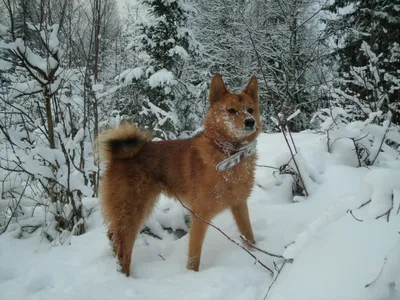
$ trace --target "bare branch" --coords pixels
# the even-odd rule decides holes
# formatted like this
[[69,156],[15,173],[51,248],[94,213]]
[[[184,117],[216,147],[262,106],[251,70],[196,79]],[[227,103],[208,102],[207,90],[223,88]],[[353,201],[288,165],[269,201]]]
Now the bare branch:
[[389,130],[389,128],[392,122],[392,118],[390,115],[389,123],[386,130],[385,131],[384,136],[383,136],[378,150],[374,158],[371,163],[372,166],[375,162],[378,156],[381,151],[383,144],[386,138],[386,136]]
[[272,253],[259,248],[256,246],[242,235],[239,237],[252,248],[253,248],[265,254],[273,257],[282,258],[284,259],[285,258],[281,255],[274,254]]
[[264,267],[266,269],[273,275],[274,273],[271,269],[264,264],[253,254],[247,249],[236,241],[231,238],[223,231],[218,227],[203,218],[197,214],[183,203],[176,193],[174,193],[176,198],[177,198],[181,205],[190,212],[194,216],[200,220],[204,222],[218,231],[227,238],[227,239],[241,248],[246,252],[252,257],[255,259],[255,263],[257,263]]
[[6,225],[1,234],[5,233],[8,228],[10,223],[11,223],[11,219],[12,220],[15,213],[20,204],[21,201],[24,193],[28,185],[29,184],[25,184],[25,185],[24,189],[19,198],[17,203],[16,204],[14,209]]
[[382,214],[376,217],[375,219],[378,219],[384,216],[387,216],[387,222],[389,222],[390,216],[390,214],[394,206],[394,193],[392,190],[391,201],[391,205],[389,209],[388,207],[388,210]]
[[285,260],[283,263],[282,267],[279,270],[276,265],[275,263],[274,266],[275,270],[277,270],[277,274],[274,278],[270,285],[269,286],[267,291],[263,299],[264,300],[266,300],[269,293],[271,289],[277,280],[283,269],[288,261],[289,260]]
[[[272,89],[268,83],[264,70],[262,60],[260,55],[258,51],[250,29],[244,17],[243,13],[241,13],[241,18],[242,16],[243,21],[246,26],[251,43],[257,59],[258,65],[264,81],[264,83],[267,88],[270,95],[271,103],[272,103],[276,119],[278,120],[279,126],[283,135],[292,157],[298,173],[304,189],[305,195],[307,196],[309,195],[301,173],[297,163],[294,157],[294,153],[286,135],[286,131],[278,112],[277,105]],[[295,144],[293,144],[293,145],[296,150]],[[294,143],[293,139],[292,140]]]

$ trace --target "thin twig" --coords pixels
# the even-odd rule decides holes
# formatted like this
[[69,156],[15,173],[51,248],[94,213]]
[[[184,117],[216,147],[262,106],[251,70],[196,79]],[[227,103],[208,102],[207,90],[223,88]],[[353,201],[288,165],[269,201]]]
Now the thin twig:
[[255,183],[256,186],[266,191],[268,189],[262,185],[258,183]]
[[362,222],[364,221],[355,217],[352,210],[348,210],[347,213],[348,211],[351,215],[356,221]]
[[247,23],[244,18],[243,14],[241,14],[244,24],[246,25],[250,40],[257,59],[258,65],[263,78],[263,80],[268,91],[270,95],[271,101],[273,105],[274,113],[276,118],[277,118],[279,126],[283,135],[292,157],[297,170],[301,181],[304,188],[304,192],[307,197],[309,195],[305,184],[301,174],[297,163],[295,159],[294,160],[294,155],[293,150],[286,135],[286,131],[278,112],[277,105],[272,89],[268,83],[266,77],[263,67],[261,58],[259,53],[257,49],[251,32]]
[[372,200],[371,199],[367,201],[359,206],[357,209],[360,209],[370,203]]
[[358,164],[360,168],[361,166],[361,162],[358,150],[358,147],[356,143],[354,138],[351,138],[351,139],[353,142],[355,148],[355,152],[358,160]]
[[286,249],[293,244],[295,244],[295,241],[293,241],[289,243],[284,246],[285,250]]
[[255,263],[258,263],[266,269],[272,274],[270,275],[274,275],[274,272],[268,267],[264,264],[253,254],[247,249],[231,238],[224,232],[218,227],[203,218],[196,213],[184,204],[181,200],[176,193],[174,193],[176,198],[177,198],[181,205],[197,218],[204,222],[218,231],[223,235],[230,241],[238,246],[248,253],[251,256],[255,259]]
[[279,170],[279,168],[267,165],[256,164],[256,166],[260,167],[269,168],[277,170]]
[[386,215],[387,217],[387,222],[389,222],[390,214],[394,206],[394,194],[392,190],[391,205],[391,207],[384,213],[376,217],[376,219],[378,219]]
[[24,193],[28,185],[29,184],[26,184],[23,191],[22,192],[17,203],[16,204],[14,209],[4,229],[2,233],[1,234],[5,233],[9,226],[9,224],[10,224],[14,214],[15,214],[16,211],[19,206],[22,199]]
[[159,257],[162,258],[165,262],[165,259],[162,255],[158,254]]
[[[281,268],[277,270],[277,275],[275,276],[273,280],[269,286],[267,291],[263,299],[264,300],[266,299],[271,289],[277,280],[281,272],[288,261],[289,260],[285,260],[283,263],[282,267]],[[277,267],[275,268],[277,269]]]
[[392,118],[390,117],[388,126],[383,137],[382,138],[379,148],[372,162],[371,163],[372,166],[375,162],[378,156],[381,151],[383,144],[386,138],[386,136],[392,121]]
[[293,146],[296,154],[297,154],[297,150],[296,145],[292,136],[292,134],[288,126],[287,127],[287,131],[289,135]]
[[32,228],[31,230],[27,231],[29,234],[35,233],[34,232],[41,227],[41,225],[24,225],[26,226],[22,226],[21,229],[23,232],[25,229],[26,228]]
[[399,214],[400,210],[400,202],[397,210],[397,216]]
[[270,256],[280,258],[285,258],[281,255],[279,255],[271,253],[265,250],[259,248],[252,243],[246,238],[242,235],[239,237],[252,248],[253,248],[261,252]]

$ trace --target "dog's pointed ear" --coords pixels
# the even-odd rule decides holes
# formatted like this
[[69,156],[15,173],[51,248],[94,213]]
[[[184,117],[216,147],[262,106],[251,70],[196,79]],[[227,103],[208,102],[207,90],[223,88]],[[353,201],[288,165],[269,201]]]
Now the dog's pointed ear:
[[258,99],[258,83],[257,79],[255,75],[253,75],[250,80],[249,82],[243,91],[243,93],[245,93],[251,97],[255,100],[257,101]]
[[217,73],[213,78],[211,82],[210,89],[210,93],[209,100],[211,105],[212,105],[219,100],[225,95],[229,93],[229,92],[226,87],[221,75]]

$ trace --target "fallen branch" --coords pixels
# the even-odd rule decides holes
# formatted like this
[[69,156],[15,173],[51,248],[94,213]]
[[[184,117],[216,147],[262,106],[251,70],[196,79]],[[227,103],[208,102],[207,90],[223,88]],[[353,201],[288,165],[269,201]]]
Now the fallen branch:
[[181,205],[197,218],[204,222],[218,231],[223,235],[230,241],[238,246],[248,253],[251,256],[255,259],[255,263],[258,263],[263,267],[268,270],[271,274],[272,275],[274,275],[274,272],[268,267],[264,264],[253,254],[247,249],[234,240],[218,227],[203,218],[193,211],[183,203],[176,193],[174,193],[176,198],[177,198]]

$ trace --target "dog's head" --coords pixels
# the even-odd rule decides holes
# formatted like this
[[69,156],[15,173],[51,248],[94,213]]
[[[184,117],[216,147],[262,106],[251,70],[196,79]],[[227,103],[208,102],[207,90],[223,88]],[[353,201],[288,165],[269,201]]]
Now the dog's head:
[[211,138],[223,143],[229,143],[236,146],[241,146],[254,140],[261,131],[262,127],[259,111],[258,94],[258,83],[257,79],[254,75],[241,93],[232,93],[228,91],[224,83],[220,74],[216,74],[212,80],[210,87],[210,106],[209,111],[205,119],[204,125],[205,133]]

